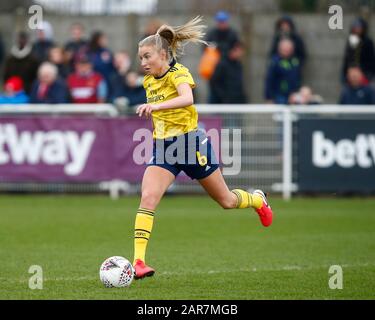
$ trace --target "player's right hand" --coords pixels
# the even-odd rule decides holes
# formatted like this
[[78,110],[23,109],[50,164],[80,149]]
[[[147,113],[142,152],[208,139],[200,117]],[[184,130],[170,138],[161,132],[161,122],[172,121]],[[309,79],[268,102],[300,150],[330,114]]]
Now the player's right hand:
[[136,110],[136,113],[140,116],[138,117],[142,117],[143,113],[148,119],[150,117],[152,112],[155,108],[155,106],[151,104],[143,104],[139,106],[138,106]]

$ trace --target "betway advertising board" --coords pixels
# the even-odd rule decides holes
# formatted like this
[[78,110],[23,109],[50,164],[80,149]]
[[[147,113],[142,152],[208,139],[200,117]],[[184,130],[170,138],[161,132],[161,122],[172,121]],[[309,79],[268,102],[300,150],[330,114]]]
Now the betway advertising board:
[[331,192],[375,192],[375,120],[357,119],[359,120],[321,119],[316,119],[312,120],[298,120],[297,167],[297,176],[298,189],[302,191]]
[[[1,117],[0,122],[0,182],[52,182],[56,183],[93,182],[109,181],[116,179],[132,182],[140,182],[147,164],[152,156],[152,146],[153,142],[151,120],[145,120],[137,117],[127,118],[61,117]],[[200,119],[200,127],[208,131],[212,129],[220,130],[221,119],[216,117],[207,117]]]

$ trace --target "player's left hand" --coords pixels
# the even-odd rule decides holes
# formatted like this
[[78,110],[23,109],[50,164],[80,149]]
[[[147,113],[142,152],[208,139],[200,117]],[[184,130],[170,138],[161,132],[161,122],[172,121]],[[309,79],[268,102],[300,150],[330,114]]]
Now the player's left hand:
[[148,119],[151,115],[152,111],[157,110],[158,110],[157,106],[152,104],[143,104],[137,107],[136,113],[140,116],[138,117],[142,117],[143,113]]

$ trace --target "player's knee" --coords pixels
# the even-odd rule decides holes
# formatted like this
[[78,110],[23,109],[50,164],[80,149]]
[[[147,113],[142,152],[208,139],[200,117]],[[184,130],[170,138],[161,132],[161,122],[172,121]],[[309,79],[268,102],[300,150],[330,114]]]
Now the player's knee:
[[145,190],[142,192],[141,201],[141,206],[150,209],[155,209],[159,202],[159,200],[160,198],[158,193],[153,191]]

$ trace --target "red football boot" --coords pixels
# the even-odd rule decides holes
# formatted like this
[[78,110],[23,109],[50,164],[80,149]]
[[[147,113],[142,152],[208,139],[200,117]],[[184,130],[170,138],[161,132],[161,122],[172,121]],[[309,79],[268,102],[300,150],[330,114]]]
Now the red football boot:
[[134,264],[135,274],[135,279],[141,279],[145,277],[149,277],[154,275],[153,274],[155,273],[155,270],[145,264],[142,260],[138,259],[136,259]]
[[261,208],[255,210],[258,214],[260,218],[262,225],[266,227],[270,226],[272,223],[273,217],[273,213],[271,208],[267,201],[266,195],[265,195],[263,191],[259,190],[255,190],[253,193],[259,194],[263,199],[263,203]]

